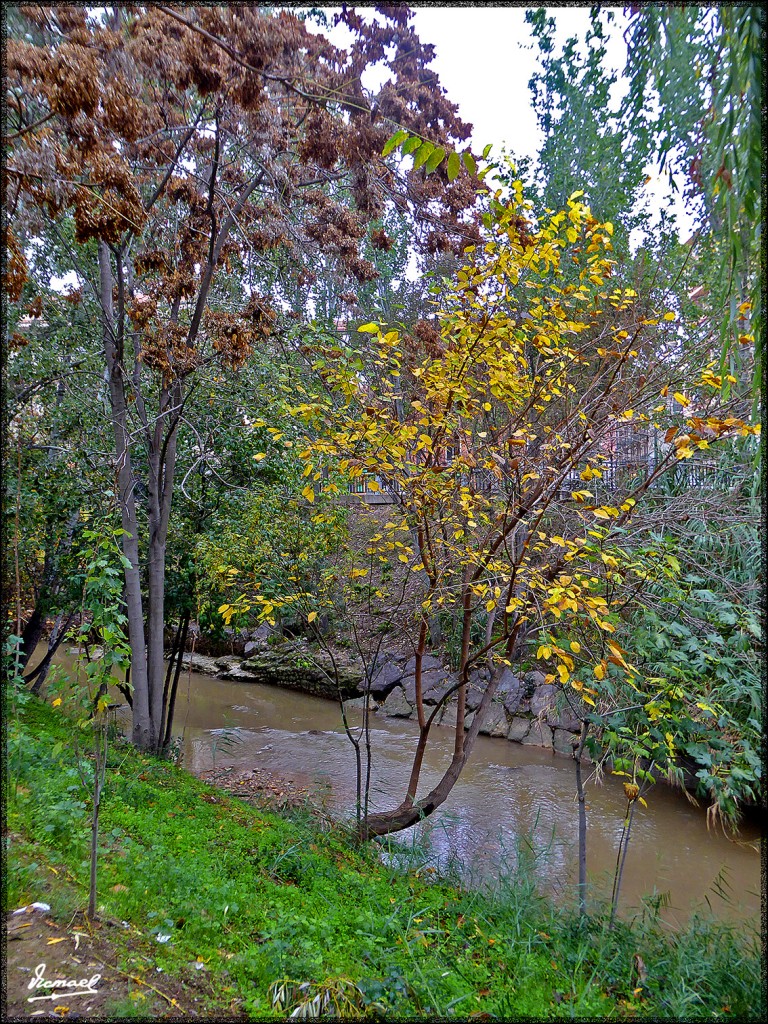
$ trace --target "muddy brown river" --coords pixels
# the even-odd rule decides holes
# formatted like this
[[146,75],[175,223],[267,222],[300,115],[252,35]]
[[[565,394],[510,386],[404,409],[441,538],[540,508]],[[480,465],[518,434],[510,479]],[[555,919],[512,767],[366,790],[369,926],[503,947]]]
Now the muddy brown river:
[[[522,848],[527,873],[533,871],[542,887],[560,898],[575,899],[577,814],[573,761],[538,748],[481,736],[463,773],[446,803],[415,831],[397,838],[411,848],[417,841],[424,865],[441,870],[453,864],[469,882],[488,880],[515,869]],[[175,733],[183,739],[185,765],[196,773],[215,767],[261,768],[325,796],[330,811],[341,816],[354,814],[355,760],[336,703],[276,687],[223,680],[185,671],[179,690]],[[643,897],[666,893],[669,903],[662,916],[671,924],[682,923],[698,908],[730,921],[749,920],[759,924],[761,900],[761,832],[755,824],[744,824],[735,842],[708,829],[704,809],[692,806],[682,794],[660,784],[647,796],[648,808],[637,807],[623,878],[621,904],[624,912],[643,907]],[[619,780],[610,777],[588,787],[588,860],[592,893],[610,896],[626,801]],[[418,727],[411,721],[373,717],[371,805],[374,810],[396,805],[405,792]],[[451,760],[452,730],[438,727],[431,733],[419,793],[426,792]]]
[[[575,901],[577,817],[573,760],[536,747],[479,736],[470,760],[446,803],[422,825],[397,837],[396,851],[406,848],[422,867],[458,869],[466,882],[482,883],[514,872],[523,856],[525,873],[533,873],[539,886],[559,899]],[[329,812],[340,817],[354,815],[356,761],[343,727],[340,710],[334,702],[271,686],[224,680],[185,670],[180,681],[173,735],[182,743],[185,766],[196,774],[212,768],[261,769],[323,797]],[[685,923],[697,909],[728,921],[760,926],[761,894],[761,830],[753,820],[745,822],[734,840],[707,828],[704,808],[692,806],[680,792],[659,784],[647,796],[648,808],[637,806],[622,884],[621,912],[628,915],[643,907],[643,900],[663,893],[668,904],[661,914],[670,925]],[[590,781],[587,790],[589,895],[610,897],[626,802],[619,778],[605,777],[599,785]],[[373,716],[372,725],[371,807],[374,811],[398,804],[405,791],[418,728],[410,721]],[[429,738],[419,794],[426,792],[451,760],[453,730],[436,727]],[[129,730],[130,718],[121,712],[124,729]],[[64,655],[58,661],[71,664],[71,657]]]

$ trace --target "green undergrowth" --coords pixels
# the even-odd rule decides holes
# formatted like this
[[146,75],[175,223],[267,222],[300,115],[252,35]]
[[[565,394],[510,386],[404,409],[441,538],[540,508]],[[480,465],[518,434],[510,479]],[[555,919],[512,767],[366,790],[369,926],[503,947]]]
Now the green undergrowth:
[[[238,1006],[253,1019],[282,1019],[302,1005],[309,1015],[505,1020],[592,1019],[763,1019],[759,942],[720,925],[696,921],[684,934],[668,935],[652,920],[606,930],[604,918],[592,917],[586,926],[537,895],[521,874],[489,895],[382,863],[375,845],[357,847],[342,825],[330,826],[307,811],[278,814],[257,809],[206,784],[170,763],[140,755],[124,742],[112,745],[101,819],[98,914],[127,923],[154,967],[179,978],[191,963],[204,963],[215,1003]],[[43,897],[59,915],[72,913],[72,897],[57,906],[56,878],[68,879],[87,905],[89,807],[76,769],[72,723],[46,705],[33,700],[8,727],[6,910]]]

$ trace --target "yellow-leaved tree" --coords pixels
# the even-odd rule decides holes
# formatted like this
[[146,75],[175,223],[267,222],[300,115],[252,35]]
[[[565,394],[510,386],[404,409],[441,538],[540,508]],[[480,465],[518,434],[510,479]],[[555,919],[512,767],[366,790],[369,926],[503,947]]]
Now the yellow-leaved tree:
[[[722,406],[720,383],[709,368],[694,375],[678,341],[674,312],[652,309],[631,288],[614,286],[610,223],[597,223],[576,192],[562,211],[535,220],[517,182],[510,197],[491,196],[485,218],[486,244],[466,249],[466,264],[445,287],[434,327],[415,339],[371,322],[357,329],[361,344],[324,353],[316,365],[325,385],[320,396],[295,408],[307,427],[304,499],[313,504],[318,490],[333,496],[362,476],[370,489],[390,494],[392,514],[370,541],[363,564],[348,569],[352,579],[367,575],[380,597],[387,585],[381,567],[406,566],[417,583],[409,589],[415,630],[415,698],[419,733],[407,788],[397,807],[363,815],[358,826],[364,838],[410,827],[443,803],[462,772],[504,673],[540,635],[538,656],[552,665],[550,675],[583,717],[600,705],[610,663],[614,693],[616,670],[638,694],[644,686],[628,655],[613,638],[616,608],[649,579],[648,559],[635,563],[615,545],[643,498],[666,469],[689,458],[715,440],[759,431]],[[421,668],[434,616],[441,611],[452,615],[460,635],[457,681],[434,706],[425,704]],[[455,702],[454,753],[440,780],[425,794],[418,793],[422,763],[431,728],[450,701]],[[285,594],[285,602],[313,609],[318,595]],[[553,632],[572,641],[551,642]]]

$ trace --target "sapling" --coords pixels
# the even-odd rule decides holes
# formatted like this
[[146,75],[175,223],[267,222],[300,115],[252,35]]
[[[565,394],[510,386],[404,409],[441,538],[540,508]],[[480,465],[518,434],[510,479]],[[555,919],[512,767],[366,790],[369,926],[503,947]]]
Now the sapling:
[[[80,731],[90,735],[93,770],[90,780],[81,759],[76,759],[82,787],[91,794],[92,804],[88,918],[94,919],[96,909],[99,816],[106,775],[109,740],[109,686],[117,684],[130,663],[131,651],[124,629],[127,620],[124,610],[121,562],[126,561],[117,544],[123,530],[94,528],[83,531],[83,545],[80,552],[83,579],[80,622],[68,632],[68,638],[77,645],[76,668],[70,691]],[[53,701],[56,707],[62,702],[60,696]],[[94,639],[99,649],[93,647]]]

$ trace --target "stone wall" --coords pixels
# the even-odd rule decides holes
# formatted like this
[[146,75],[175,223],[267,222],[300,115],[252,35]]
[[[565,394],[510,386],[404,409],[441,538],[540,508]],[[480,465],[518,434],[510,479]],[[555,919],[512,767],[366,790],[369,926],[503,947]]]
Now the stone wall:
[[[349,659],[336,659],[336,668],[328,655],[300,643],[259,651],[244,659],[232,654],[219,658],[185,654],[183,663],[196,671],[246,683],[254,682],[277,686],[336,700],[340,691],[347,707],[362,706],[365,687],[363,666]],[[518,676],[506,667],[479,734],[546,748],[570,756],[580,728],[579,720],[567,706],[567,696],[561,688],[545,682],[543,673],[533,672]],[[369,687],[376,715],[415,720],[415,660],[392,652],[382,652]],[[435,719],[435,725],[455,727],[458,677],[435,656],[426,654],[422,661],[422,690],[427,716],[447,696]],[[489,678],[489,671],[484,668],[470,677],[464,728],[469,728]]]
[[[551,749],[556,753],[571,755],[580,730],[579,719],[568,706],[567,697],[562,688],[546,683],[543,673],[533,672],[518,676],[505,667],[490,708],[480,729],[480,734]],[[370,687],[376,713],[389,717],[415,719],[415,658],[406,659],[397,655],[389,655],[373,678]],[[445,667],[441,660],[426,654],[422,660],[422,695],[428,717],[443,698],[447,699],[435,718],[435,724],[450,727],[456,724],[456,691],[459,681],[457,675]],[[469,728],[488,681],[490,671],[484,668],[470,677],[465,716],[465,728]],[[361,706],[364,696],[348,702],[350,706]],[[365,685],[362,681],[357,688],[364,693]]]

